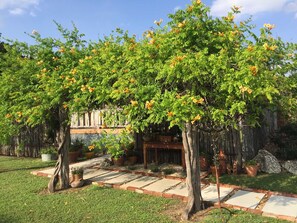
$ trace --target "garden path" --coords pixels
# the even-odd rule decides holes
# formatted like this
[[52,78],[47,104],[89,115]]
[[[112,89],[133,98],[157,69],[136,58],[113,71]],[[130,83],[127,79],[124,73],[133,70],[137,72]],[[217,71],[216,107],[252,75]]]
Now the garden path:
[[[70,165],[70,167],[82,167],[85,169],[84,176],[84,180],[90,180],[95,185],[110,187],[138,192],[168,198],[177,198],[186,201],[187,199],[187,189],[183,178],[168,176],[162,176],[133,171],[109,169],[101,169],[97,166],[107,158],[106,156],[101,157],[81,162]],[[297,195],[286,195],[275,192],[259,190],[254,190],[246,188],[239,188],[238,186],[226,185],[220,185],[220,198],[223,207],[239,209],[266,216],[289,220],[297,223]],[[210,184],[201,184],[203,200],[218,206],[218,195],[216,185]],[[54,171],[54,167],[49,169],[42,170],[31,172],[35,175],[51,177]]]

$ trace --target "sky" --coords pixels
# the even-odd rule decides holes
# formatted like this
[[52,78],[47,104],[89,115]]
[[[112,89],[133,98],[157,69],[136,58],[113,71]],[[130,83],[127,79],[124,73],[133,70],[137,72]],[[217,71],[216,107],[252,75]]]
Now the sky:
[[[185,8],[187,4],[191,4],[191,0],[0,0],[0,34],[5,38],[33,43],[31,38],[25,33],[30,33],[34,30],[38,31],[44,38],[49,36],[59,38],[59,34],[53,20],[56,21],[66,28],[71,28],[73,22],[79,30],[86,35],[85,39],[95,41],[110,33],[117,28],[128,30],[130,34],[134,34],[140,39],[143,32],[155,26],[154,21],[162,18],[165,22],[168,21],[168,14],[174,13],[177,10]],[[236,17],[236,22],[252,16],[252,24],[256,25],[255,32],[261,28],[264,23],[274,24],[275,28],[273,31],[275,37],[281,37],[284,41],[288,41],[297,43],[297,0],[202,0],[203,3],[210,7],[212,16],[225,16],[233,5],[240,6],[242,13]]]

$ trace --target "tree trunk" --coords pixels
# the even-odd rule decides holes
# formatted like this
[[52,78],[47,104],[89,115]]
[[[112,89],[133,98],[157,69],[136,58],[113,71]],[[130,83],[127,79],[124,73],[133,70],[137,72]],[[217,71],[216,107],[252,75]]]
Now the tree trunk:
[[239,131],[240,141],[240,145],[237,149],[237,154],[236,158],[237,164],[237,173],[240,173],[242,169],[242,152],[244,148],[243,133],[243,124],[241,119],[240,118],[239,125]]
[[182,132],[183,138],[183,145],[185,153],[186,168],[187,174],[186,182],[188,190],[188,201],[182,217],[184,220],[188,220],[191,214],[197,211],[201,210],[202,203],[201,194],[200,166],[199,163],[199,150],[197,140],[197,128],[190,123],[186,123],[184,128]]
[[48,190],[52,193],[56,191],[56,187],[59,180],[60,185],[60,189],[67,189],[69,186],[69,163],[68,154],[70,142],[70,126],[68,122],[68,115],[69,117],[67,110],[63,109],[59,111],[59,124],[60,122],[59,130],[57,134],[57,141],[59,146],[58,149],[58,160],[55,166],[55,171],[49,182],[48,186]]

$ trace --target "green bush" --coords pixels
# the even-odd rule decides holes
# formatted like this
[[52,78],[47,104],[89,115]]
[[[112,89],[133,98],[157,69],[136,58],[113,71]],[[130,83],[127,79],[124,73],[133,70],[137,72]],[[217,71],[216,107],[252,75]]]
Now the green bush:
[[167,169],[163,169],[163,173],[166,175],[168,175],[172,174],[176,172],[176,170],[172,168],[165,168]]
[[151,170],[149,171],[156,173],[156,172],[160,172],[160,170],[159,166],[155,165],[152,165],[149,169]]
[[134,142],[134,140],[133,135],[125,131],[120,132],[122,133],[116,134],[110,134],[106,132],[103,132],[99,140],[92,141],[92,145],[94,145],[97,149],[102,150],[107,150],[107,153],[111,155],[112,157],[117,159],[125,155],[125,150],[129,149]]
[[69,150],[70,152],[74,152],[79,151],[83,149],[84,145],[83,141],[79,139],[77,139],[73,142],[71,142]]
[[258,164],[256,160],[248,160],[243,164],[246,166],[254,166]]
[[272,142],[276,144],[279,148],[276,152],[276,156],[278,159],[287,160],[292,160],[297,159],[297,123],[290,123],[286,125],[280,128],[280,129],[272,138]]
[[45,147],[47,148],[42,148],[41,150],[41,154],[56,154],[57,152],[56,148],[54,147]]

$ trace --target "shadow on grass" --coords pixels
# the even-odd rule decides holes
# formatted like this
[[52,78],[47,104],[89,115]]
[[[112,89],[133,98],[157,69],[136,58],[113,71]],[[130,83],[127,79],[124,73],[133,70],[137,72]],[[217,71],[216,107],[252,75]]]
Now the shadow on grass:
[[2,213],[0,213],[0,223],[16,223],[20,222],[19,220],[12,216],[9,216]]
[[28,170],[32,170],[41,169],[49,167],[55,167],[52,165],[44,166],[46,165],[41,165],[39,166],[28,167],[20,168],[4,169],[0,169],[0,174],[3,173],[10,172],[19,171]]

